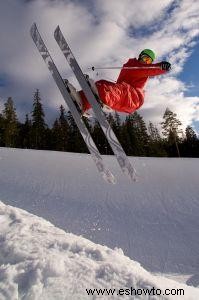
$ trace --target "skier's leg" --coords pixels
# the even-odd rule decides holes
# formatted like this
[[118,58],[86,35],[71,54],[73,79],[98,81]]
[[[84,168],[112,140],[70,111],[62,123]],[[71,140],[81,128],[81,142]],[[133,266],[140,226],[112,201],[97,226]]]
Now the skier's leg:
[[[97,87],[93,79],[92,79],[87,75],[86,74],[84,75],[90,87],[95,95],[97,100],[102,107],[103,107],[103,103],[99,97],[99,95]],[[91,108],[91,106],[86,97],[83,91],[82,90],[80,91],[79,92],[82,102],[83,106],[83,111],[85,112]]]
[[[99,102],[102,106],[103,110],[107,112],[111,112],[111,110],[122,112],[131,113],[140,107],[143,103],[143,95],[138,91],[130,85],[124,82],[120,83],[116,83],[105,80],[100,80],[94,83],[95,82],[89,78],[89,82],[93,91],[98,98],[99,96]],[[81,97],[84,112],[91,108],[90,104],[85,96],[83,91],[80,91],[79,93]]]
[[[106,108],[108,106],[106,102],[103,100],[106,98],[102,96],[104,96],[103,93],[100,93],[99,95],[99,91],[100,87],[99,82],[102,82],[102,86],[104,82],[109,83],[108,81],[104,80],[99,81],[95,82],[94,81],[94,80],[90,78],[86,75],[86,76],[85,76],[90,85],[91,88],[98,99],[97,99],[100,104],[103,107],[101,108]],[[83,105],[83,111],[85,111],[91,108],[91,106],[86,97],[83,91],[82,90],[78,92],[80,94]],[[113,83],[109,82],[111,83],[109,84],[115,84]]]
[[102,101],[104,100],[100,98],[96,83],[95,84],[94,80],[88,77],[87,80],[89,83],[91,87],[91,88],[95,95],[97,100],[98,100],[98,102],[101,106],[104,112],[108,113],[112,112],[112,109]]
[[111,112],[113,110],[117,110],[118,103],[120,103],[121,99],[121,92],[119,88],[117,83],[108,81],[106,80],[100,80],[95,83],[97,87],[98,93],[100,98],[103,102],[103,106],[105,111],[107,112]]
[[97,97],[99,97],[99,95],[97,87],[94,80],[87,75],[85,75],[85,77],[87,80],[87,81],[89,84],[92,90]]
[[121,112],[131,113],[140,107],[143,103],[143,95],[138,91],[130,85],[124,82],[120,83],[115,83],[104,80],[96,81],[96,85],[99,93],[100,98],[107,106],[112,108],[114,110]]
[[70,94],[73,101],[76,106],[76,107],[81,114],[83,116],[88,118],[92,117],[92,115],[86,112],[88,111],[84,109],[83,101],[82,100],[82,96],[80,94],[76,89],[71,83],[70,84],[66,78],[64,81],[67,87],[68,91]]
[[86,97],[83,91],[81,91],[83,90],[79,91],[79,94],[81,98],[83,108],[83,112],[85,112],[91,108],[91,106]]

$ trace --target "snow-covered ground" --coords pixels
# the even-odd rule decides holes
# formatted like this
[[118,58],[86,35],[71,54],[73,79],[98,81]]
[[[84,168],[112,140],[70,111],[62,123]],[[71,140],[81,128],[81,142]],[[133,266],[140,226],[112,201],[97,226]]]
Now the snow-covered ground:
[[[118,183],[114,185],[108,184],[101,179],[89,155],[43,151],[23,150],[0,148],[0,199],[5,204],[24,209],[31,213],[44,218],[68,232],[86,237],[96,243],[113,248],[121,248],[126,256],[122,254],[92,243],[87,240],[60,231],[45,221],[29,215],[24,212],[5,206],[1,203],[0,228],[1,258],[0,291],[6,296],[1,299],[9,299],[6,293],[17,293],[17,286],[22,299],[37,299],[35,290],[43,293],[39,299],[76,299],[85,299],[80,295],[86,287],[113,287],[120,288],[132,286],[140,288],[148,286],[162,288],[176,285],[179,289],[182,284],[158,277],[160,274],[197,287],[199,283],[199,245],[198,241],[199,231],[199,159],[149,158],[130,158],[136,168],[140,178],[137,183],[131,183],[121,172],[113,156],[104,156],[105,160],[117,178]],[[186,291],[185,296],[179,299],[199,299],[198,288],[183,286]],[[145,269],[156,274],[156,278],[140,267],[135,261],[139,262]],[[77,295],[72,298],[64,298],[62,294],[71,295],[75,290]],[[98,276],[97,270],[101,267],[103,272]],[[79,250],[73,250],[75,244]],[[100,299],[112,299],[108,296]]]
[[[55,227],[50,223],[40,218],[26,212],[20,209],[7,206],[0,202],[0,224],[1,228],[0,243],[1,248],[0,261],[0,299],[10,299],[37,300],[44,299],[49,300],[70,299],[132,299],[130,292],[138,293],[137,299],[192,299],[194,300],[199,298],[199,289],[187,286],[168,279],[154,276],[145,270],[137,263],[124,256],[121,250],[112,250],[104,246],[98,245],[93,243],[88,240],[69,233]],[[96,292],[95,290],[104,292],[104,296],[91,295],[91,291]],[[151,292],[152,297],[145,296],[144,292]],[[106,294],[110,292],[110,288],[115,293],[111,296]],[[164,296],[165,293],[172,293],[173,296]],[[121,292],[121,296],[116,295]],[[90,297],[88,294],[90,290]]]

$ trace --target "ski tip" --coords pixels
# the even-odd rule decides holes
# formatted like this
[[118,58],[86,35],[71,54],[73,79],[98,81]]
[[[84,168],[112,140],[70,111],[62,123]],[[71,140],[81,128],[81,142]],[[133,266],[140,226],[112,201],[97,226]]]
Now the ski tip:
[[31,35],[33,35],[33,34],[37,28],[37,26],[35,22],[34,22],[31,27],[30,30]]
[[60,30],[60,29],[59,25],[58,25],[55,30],[54,33],[54,37],[56,37],[58,33]]

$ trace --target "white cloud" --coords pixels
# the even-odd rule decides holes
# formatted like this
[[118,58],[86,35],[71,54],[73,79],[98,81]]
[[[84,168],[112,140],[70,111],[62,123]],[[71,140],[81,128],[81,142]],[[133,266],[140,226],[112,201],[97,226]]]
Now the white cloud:
[[102,0],[96,0],[96,7],[99,13],[101,12],[103,20],[104,21],[110,20],[114,22],[125,29],[127,29],[128,26],[133,25],[134,28],[137,28],[141,26],[146,25],[154,20],[159,18],[163,12],[165,8],[173,2],[173,0],[164,0],[160,1],[148,0],[133,0],[135,1],[129,0],[122,0],[124,1],[116,0],[108,0],[110,1]]
[[[186,86],[180,81],[173,77],[164,77],[160,78],[157,78],[151,81],[148,86],[147,90],[147,94],[146,98],[145,105],[142,112],[146,119],[150,120],[150,117],[158,125],[162,120],[162,116],[166,108],[169,107],[172,111],[176,113],[183,124],[183,130],[189,124],[191,124],[193,120],[198,120],[199,112],[198,108],[199,104],[199,97],[185,97],[184,93],[186,90]],[[159,114],[156,114],[156,107],[157,107]]]
[[[19,0],[13,1],[9,0],[1,4],[0,19],[1,48],[0,55],[0,71],[8,76],[11,85],[4,88],[0,87],[1,98],[13,95],[16,104],[25,115],[26,109],[24,100],[27,99],[30,108],[32,104],[31,99],[34,89],[39,88],[46,104],[52,109],[62,103],[62,98],[53,81],[50,74],[38,53],[29,35],[29,29],[32,23],[36,21],[50,51],[63,76],[72,78],[70,70],[53,38],[53,32],[56,26],[60,25],[84,71],[91,65],[121,65],[130,57],[135,57],[144,48],[151,48],[157,52],[159,59],[168,59],[174,64],[171,74],[152,79],[147,87],[147,94],[145,103],[140,112],[144,115],[146,120],[156,121],[161,120],[163,112],[168,105],[177,113],[179,117],[186,125],[199,119],[198,105],[199,97],[187,97],[184,93],[188,88],[185,83],[181,82],[177,76],[183,69],[185,63],[191,54],[192,49],[195,45],[194,39],[199,33],[198,25],[199,17],[199,2],[194,0],[184,0],[180,1],[166,0],[159,1],[149,0],[108,0],[97,0],[92,2],[92,11],[86,1],[77,2],[66,0],[51,1],[47,0],[39,0],[31,1],[26,4]],[[99,73],[99,78],[103,77],[116,79],[119,71],[104,71]],[[150,30],[150,34],[136,35],[137,31],[144,26],[154,30]],[[168,7],[172,8],[168,16],[167,12]]]

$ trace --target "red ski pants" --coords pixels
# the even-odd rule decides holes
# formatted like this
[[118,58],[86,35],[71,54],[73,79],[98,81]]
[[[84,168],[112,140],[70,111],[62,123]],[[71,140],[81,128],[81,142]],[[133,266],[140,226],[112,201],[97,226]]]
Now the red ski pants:
[[[136,110],[143,104],[144,98],[143,93],[137,89],[133,87],[127,83],[124,82],[120,83],[115,83],[104,80],[100,80],[95,83],[97,87],[100,99],[101,99],[103,103],[110,107],[114,110],[120,112],[131,113]],[[85,111],[92,107],[91,106],[86,97],[83,91],[78,92],[80,93],[82,99],[83,105],[83,110]]]

